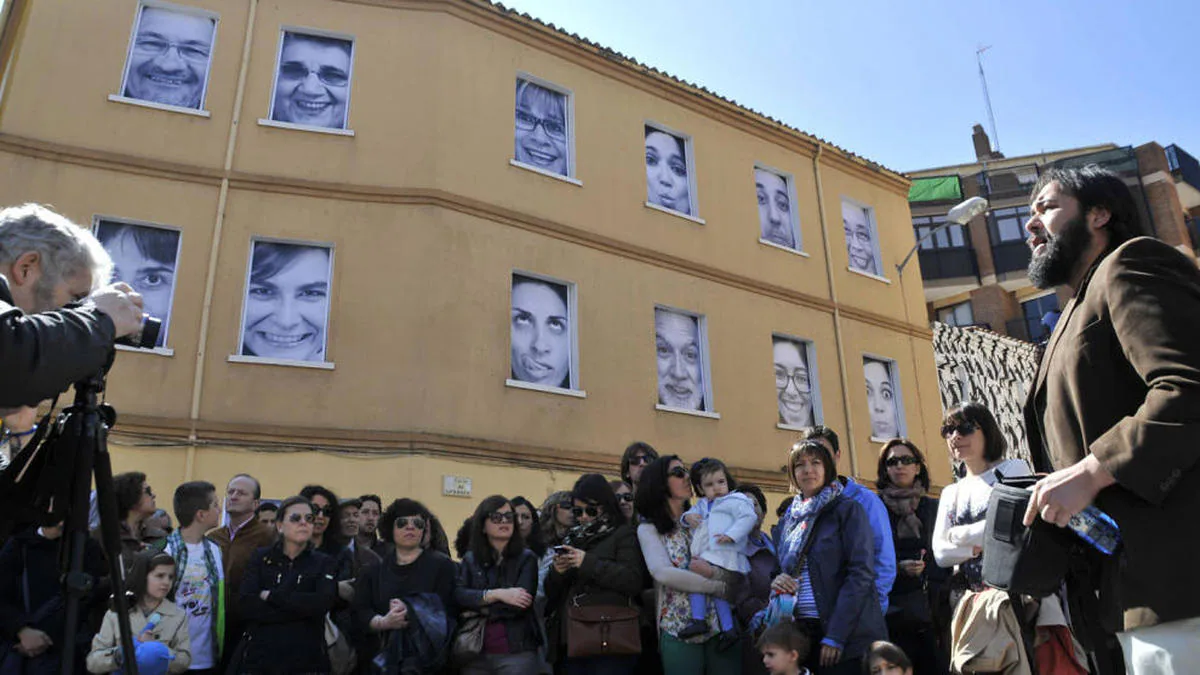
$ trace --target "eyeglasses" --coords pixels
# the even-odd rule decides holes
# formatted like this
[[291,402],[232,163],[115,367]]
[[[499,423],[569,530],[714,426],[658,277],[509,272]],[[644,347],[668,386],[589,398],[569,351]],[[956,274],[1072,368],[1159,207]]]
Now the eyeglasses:
[[311,74],[316,74],[321,83],[334,87],[346,87],[349,81],[349,75],[343,70],[330,66],[323,66],[316,70],[311,69],[299,62],[288,62],[281,65],[279,71],[280,76],[289,80],[304,80]]
[[941,431],[942,438],[947,438],[955,432],[964,437],[970,435],[979,429],[979,425],[973,422],[965,421],[958,424],[953,424],[949,423],[942,426]]
[[207,62],[209,55],[208,47],[191,44],[174,42],[156,37],[138,37],[134,44],[135,51],[148,55],[161,56],[173,47],[181,58],[190,61],[202,63]]
[[327,505],[323,507],[314,507],[314,514],[328,518],[332,517],[334,513],[334,507],[331,505]]
[[810,384],[807,370],[803,369],[797,369],[789,374],[786,369],[779,367],[774,368],[775,378],[775,384],[777,389],[786,389],[790,383],[794,381],[796,385],[796,389],[801,392],[810,392]]
[[514,523],[515,514],[511,511],[506,512],[491,512],[488,517],[493,524]]
[[645,465],[653,461],[648,455],[640,454],[630,458],[629,463],[630,466],[638,466]]
[[314,523],[314,517],[312,513],[301,514],[299,513],[292,513],[288,518],[288,522],[295,524],[303,522],[310,524]]
[[565,140],[566,136],[565,124],[562,120],[541,118],[526,112],[519,110],[515,110],[515,116],[516,126],[519,130],[533,132],[540,124],[548,136],[561,140]]
[[398,517],[395,522],[394,529],[404,529],[410,526],[418,530],[422,530],[426,527],[426,522],[424,518],[420,516],[412,516],[408,517]]
[[631,493],[622,493],[617,495],[616,494],[618,501],[623,502],[632,502],[635,496]]
[[886,461],[886,466],[891,467],[916,465],[920,463],[916,457],[909,455],[904,456],[895,456],[889,457]]
[[673,467],[668,473],[669,477],[685,479],[688,478],[688,474],[687,470],[682,467]]
[[577,518],[581,517],[585,513],[592,518],[597,518],[600,514],[600,507],[593,505],[589,505],[583,508],[579,507],[573,507],[572,510],[573,515]]

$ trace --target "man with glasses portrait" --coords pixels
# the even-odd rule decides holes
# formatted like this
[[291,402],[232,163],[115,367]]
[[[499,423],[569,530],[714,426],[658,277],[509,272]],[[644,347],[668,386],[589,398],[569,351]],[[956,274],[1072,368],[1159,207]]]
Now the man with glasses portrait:
[[122,93],[124,97],[159,104],[198,110],[202,108],[215,32],[215,19],[202,15],[147,6],[142,8],[128,58]]
[[271,115],[274,121],[314,127],[345,129],[347,125],[347,115],[352,63],[352,44],[350,40],[307,34],[284,32]]

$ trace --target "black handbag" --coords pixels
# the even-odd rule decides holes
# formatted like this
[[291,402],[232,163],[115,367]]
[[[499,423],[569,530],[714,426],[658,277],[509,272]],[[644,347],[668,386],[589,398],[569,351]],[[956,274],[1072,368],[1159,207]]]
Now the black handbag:
[[1022,522],[1031,496],[1030,488],[1039,478],[1035,476],[1005,478],[999,475],[991,494],[988,507],[983,550],[982,577],[986,585],[1011,593],[1027,595],[1040,598],[1058,591],[1066,577],[1070,555],[1076,544],[1073,533],[1037,518],[1028,529]]

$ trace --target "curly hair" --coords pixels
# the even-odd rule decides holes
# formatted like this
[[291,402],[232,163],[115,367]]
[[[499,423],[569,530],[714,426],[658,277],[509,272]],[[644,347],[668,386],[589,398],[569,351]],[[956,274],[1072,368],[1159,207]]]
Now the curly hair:
[[144,494],[143,485],[147,481],[146,473],[134,471],[119,474],[113,478],[113,491],[116,498],[118,516],[121,521],[125,521],[134,507],[140,502]]
[[378,530],[387,544],[394,544],[395,540],[394,524],[399,517],[421,516],[426,522],[426,528],[430,527],[432,516],[431,512],[420,502],[406,498],[401,498],[393,501],[384,511],[379,520]]
[[[335,493],[321,485],[310,484],[303,487],[298,495],[312,502],[315,496],[321,496],[326,500],[328,507],[327,516],[328,524],[322,535],[322,542],[319,550],[336,556],[347,543],[342,531],[340,500]],[[314,503],[314,516],[317,508]]]

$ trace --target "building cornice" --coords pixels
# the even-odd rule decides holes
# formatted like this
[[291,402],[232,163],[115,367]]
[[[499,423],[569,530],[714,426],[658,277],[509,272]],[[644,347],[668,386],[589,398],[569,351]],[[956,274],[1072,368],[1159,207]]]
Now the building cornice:
[[1031,164],[1042,164],[1069,157],[1107,150],[1113,150],[1119,147],[1111,142],[1098,145],[1036,153],[1020,156],[983,161],[979,161],[947,166],[913,170],[904,173],[911,179],[932,177],[938,175],[973,175],[986,168],[997,170]]

